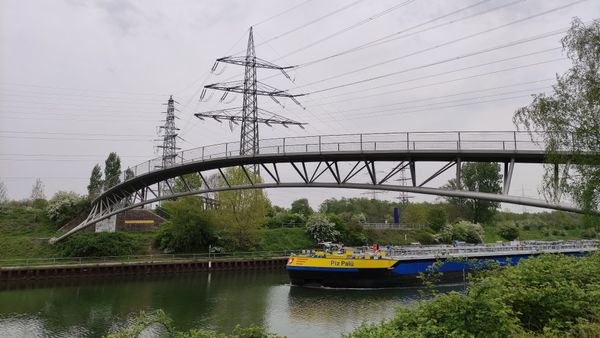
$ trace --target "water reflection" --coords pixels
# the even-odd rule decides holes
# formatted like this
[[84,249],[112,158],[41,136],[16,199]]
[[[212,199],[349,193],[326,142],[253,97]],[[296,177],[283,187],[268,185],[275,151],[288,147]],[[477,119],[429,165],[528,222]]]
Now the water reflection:
[[397,306],[411,303],[419,297],[418,289],[349,290],[311,289],[290,286],[285,271],[238,271],[228,272],[184,274],[156,277],[116,277],[112,278],[57,280],[11,283],[0,283],[0,337],[98,337],[123,324],[141,310],[151,311],[157,309],[162,309],[175,320],[176,326],[181,329],[200,327],[229,333],[238,323],[244,326],[254,324],[267,325],[274,332],[292,337],[329,337],[338,336],[365,321],[379,321],[392,315]]

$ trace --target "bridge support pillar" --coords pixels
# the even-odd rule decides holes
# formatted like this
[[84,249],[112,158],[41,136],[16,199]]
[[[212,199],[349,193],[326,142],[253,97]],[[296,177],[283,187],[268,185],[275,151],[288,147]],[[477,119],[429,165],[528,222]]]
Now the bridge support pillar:
[[462,190],[461,172],[462,168],[461,159],[459,156],[456,160],[456,179],[457,189]]
[[411,179],[413,187],[415,187],[417,186],[416,175],[416,170],[415,163],[412,159],[409,163],[410,172],[411,176]]
[[514,157],[510,162],[505,162],[504,165],[504,178],[503,193],[504,195],[508,195],[508,194],[510,187],[512,176],[513,173],[515,160],[514,161]]

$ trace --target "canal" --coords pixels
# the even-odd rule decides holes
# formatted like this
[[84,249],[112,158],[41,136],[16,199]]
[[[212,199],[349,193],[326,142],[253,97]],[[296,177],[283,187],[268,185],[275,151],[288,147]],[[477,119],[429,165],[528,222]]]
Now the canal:
[[311,289],[290,286],[285,271],[221,271],[210,273],[191,273],[167,276],[125,277],[111,277],[84,279],[8,282],[0,282],[0,337],[100,337],[123,325],[141,310],[150,311],[162,308],[174,321],[177,328],[181,330],[197,327],[228,333],[238,324],[245,326],[254,324],[265,325],[273,332],[290,337],[338,337],[365,321],[376,322],[392,316],[396,307],[410,304],[421,297],[417,288],[362,290]]

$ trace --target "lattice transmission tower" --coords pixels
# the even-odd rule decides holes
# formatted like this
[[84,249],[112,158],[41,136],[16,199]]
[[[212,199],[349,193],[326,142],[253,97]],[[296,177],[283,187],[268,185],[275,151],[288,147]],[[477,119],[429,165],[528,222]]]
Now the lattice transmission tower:
[[[409,177],[407,177],[406,170],[406,168],[402,168],[399,173],[399,178],[395,180],[398,182],[400,186],[407,186],[407,182],[413,180]],[[407,204],[409,203],[409,199],[414,198],[414,196],[412,196],[405,192],[399,192],[399,196],[395,197],[399,200],[399,202],[403,204]]]
[[294,98],[305,94],[295,95],[260,82],[257,78],[257,68],[280,70],[286,78],[291,79],[286,69],[294,68],[293,66],[285,67],[279,66],[265,60],[256,57],[252,26],[249,31],[247,50],[245,56],[229,56],[217,59],[212,69],[214,73],[219,63],[223,63],[244,66],[245,70],[244,80],[224,83],[206,84],[199,99],[203,100],[207,89],[219,90],[224,92],[220,99],[222,103],[229,92],[243,93],[243,107],[232,108],[196,113],[195,116],[201,119],[212,118],[218,121],[228,121],[232,124],[241,124],[240,149],[240,155],[254,154],[259,153],[259,124],[288,126],[293,125],[303,128],[304,123],[298,122],[258,107],[258,96],[267,96],[277,103],[281,105],[277,97],[290,98],[295,104],[302,105]]
[[[159,167],[163,169],[173,166],[176,162],[177,152],[180,148],[177,147],[177,142],[179,128],[176,127],[175,122],[176,117],[175,112],[175,101],[171,95],[167,103],[167,109],[165,113],[166,115],[163,126],[159,126],[159,136],[163,137],[157,141],[161,141],[163,142],[156,147],[162,150],[162,154],[161,163]],[[170,188],[173,187],[174,181],[167,180],[159,189],[161,195],[165,195],[170,193]]]

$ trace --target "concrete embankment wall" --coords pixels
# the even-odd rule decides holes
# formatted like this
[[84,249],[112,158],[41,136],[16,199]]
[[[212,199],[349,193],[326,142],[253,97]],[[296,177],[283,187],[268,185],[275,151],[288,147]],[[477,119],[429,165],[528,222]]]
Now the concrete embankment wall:
[[192,260],[133,262],[114,262],[40,266],[14,267],[0,267],[0,280],[23,280],[79,277],[109,275],[144,275],[186,272],[232,270],[283,269],[287,262],[288,257],[272,257],[270,258],[242,259],[197,260]]

